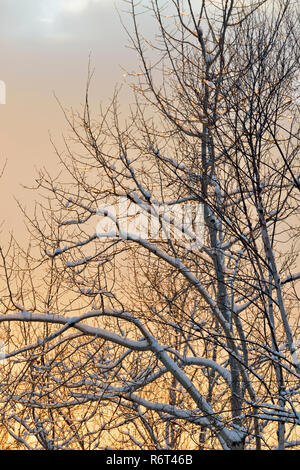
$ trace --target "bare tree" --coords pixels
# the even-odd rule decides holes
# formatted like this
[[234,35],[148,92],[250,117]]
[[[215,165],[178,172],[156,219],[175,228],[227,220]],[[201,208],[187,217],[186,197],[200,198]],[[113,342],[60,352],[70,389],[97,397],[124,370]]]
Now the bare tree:
[[[1,390],[3,423],[12,438],[25,448],[56,448],[247,449],[299,447],[299,331],[299,173],[299,105],[297,86],[299,75],[299,10],[294,1],[243,1],[197,2],[173,0],[164,7],[158,0],[142,3],[128,1],[134,28],[127,28],[141,68],[128,76],[136,98],[129,117],[122,121],[116,94],[108,107],[93,119],[88,98],[89,79],[83,113],[65,115],[72,132],[72,142],[65,140],[65,152],[57,151],[63,173],[55,179],[43,170],[36,181],[42,197],[33,215],[27,216],[33,250],[22,254],[28,265],[1,257],[5,285],[0,320],[11,333],[7,361],[10,372]],[[153,18],[153,38],[145,38],[141,32],[143,13]]]

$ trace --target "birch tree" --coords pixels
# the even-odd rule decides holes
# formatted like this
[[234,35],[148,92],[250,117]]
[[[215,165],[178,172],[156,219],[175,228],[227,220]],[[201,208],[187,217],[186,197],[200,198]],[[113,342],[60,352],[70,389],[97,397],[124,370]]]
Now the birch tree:
[[[31,251],[22,254],[26,265],[2,256],[3,310],[0,320],[7,330],[7,376],[1,391],[3,422],[12,439],[24,448],[231,449],[283,449],[300,446],[299,431],[299,268],[299,10],[295,1],[171,1],[164,5],[158,0],[142,3],[128,0],[132,25],[127,27],[130,42],[139,59],[139,70],[127,73],[129,87],[133,90],[134,102],[126,119],[122,118],[117,93],[107,108],[94,117],[89,100],[89,77],[84,108],[80,113],[64,113],[72,135],[61,152],[54,144],[61,168],[58,178],[42,170],[36,179],[39,198],[34,214],[25,215],[31,235]],[[152,38],[143,36],[143,17],[152,18]]]

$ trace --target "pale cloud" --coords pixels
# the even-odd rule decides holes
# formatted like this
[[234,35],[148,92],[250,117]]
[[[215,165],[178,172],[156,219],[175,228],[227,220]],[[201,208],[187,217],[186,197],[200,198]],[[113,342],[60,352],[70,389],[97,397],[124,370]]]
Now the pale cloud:
[[96,3],[105,3],[108,1],[106,0],[62,0],[61,4],[63,9],[74,13],[79,13],[88,8],[91,4]]
[[78,14],[83,12],[94,5],[108,4],[108,0],[50,0],[45,0],[39,4],[42,10],[44,15],[40,20],[46,22],[48,19],[48,22],[53,22],[62,15],[67,13],[74,14]]
[[49,23],[53,23],[58,20],[63,16],[70,14],[78,14],[82,13],[87,10],[94,5],[99,5],[108,4],[108,0],[50,0],[52,1],[46,0],[40,3],[40,12],[41,16],[38,18],[40,22]]
[[97,30],[99,35],[99,27],[95,23],[94,18],[98,16],[98,24],[103,14],[107,17],[107,12],[115,13],[115,5],[121,0],[14,0],[1,0],[0,29],[0,38],[23,38],[34,39],[66,37],[74,37],[78,32],[78,28],[82,34],[82,29],[86,29],[88,36]]

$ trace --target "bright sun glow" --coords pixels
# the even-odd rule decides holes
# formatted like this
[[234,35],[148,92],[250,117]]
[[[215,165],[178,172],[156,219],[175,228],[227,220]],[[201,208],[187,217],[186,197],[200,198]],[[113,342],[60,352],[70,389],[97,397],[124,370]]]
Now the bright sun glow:
[[95,3],[99,3],[102,1],[100,0],[63,0],[61,3],[64,10],[70,11],[76,13],[78,13],[82,11],[87,8],[90,4]]
[[83,12],[87,8],[93,4],[104,3],[109,0],[51,0],[51,2],[47,1],[44,2],[42,10],[42,17],[40,17],[40,21],[47,23],[53,23],[58,16],[64,12],[68,12],[74,14]]

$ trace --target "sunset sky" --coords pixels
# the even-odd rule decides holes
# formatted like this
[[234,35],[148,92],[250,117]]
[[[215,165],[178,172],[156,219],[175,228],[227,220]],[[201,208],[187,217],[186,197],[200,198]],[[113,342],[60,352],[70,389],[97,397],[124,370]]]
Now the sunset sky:
[[[54,92],[65,107],[79,109],[84,97],[89,55],[95,71],[92,87],[93,102],[106,102],[117,84],[123,83],[123,72],[121,66],[134,68],[136,59],[134,53],[127,48],[128,41],[120,21],[117,10],[121,13],[125,6],[122,1],[96,0],[1,0],[0,23],[0,79],[6,83],[6,104],[0,105],[0,166],[7,160],[7,166],[0,185],[2,208],[0,222],[4,221],[3,233],[11,228],[22,233],[23,222],[15,201],[14,196],[30,208],[35,195],[21,187],[22,184],[29,185],[34,181],[35,169],[44,166],[51,170],[55,170],[57,161],[49,139],[49,132],[59,146],[61,135],[66,129],[66,124],[53,94]],[[129,17],[122,13],[123,20],[129,22]]]

